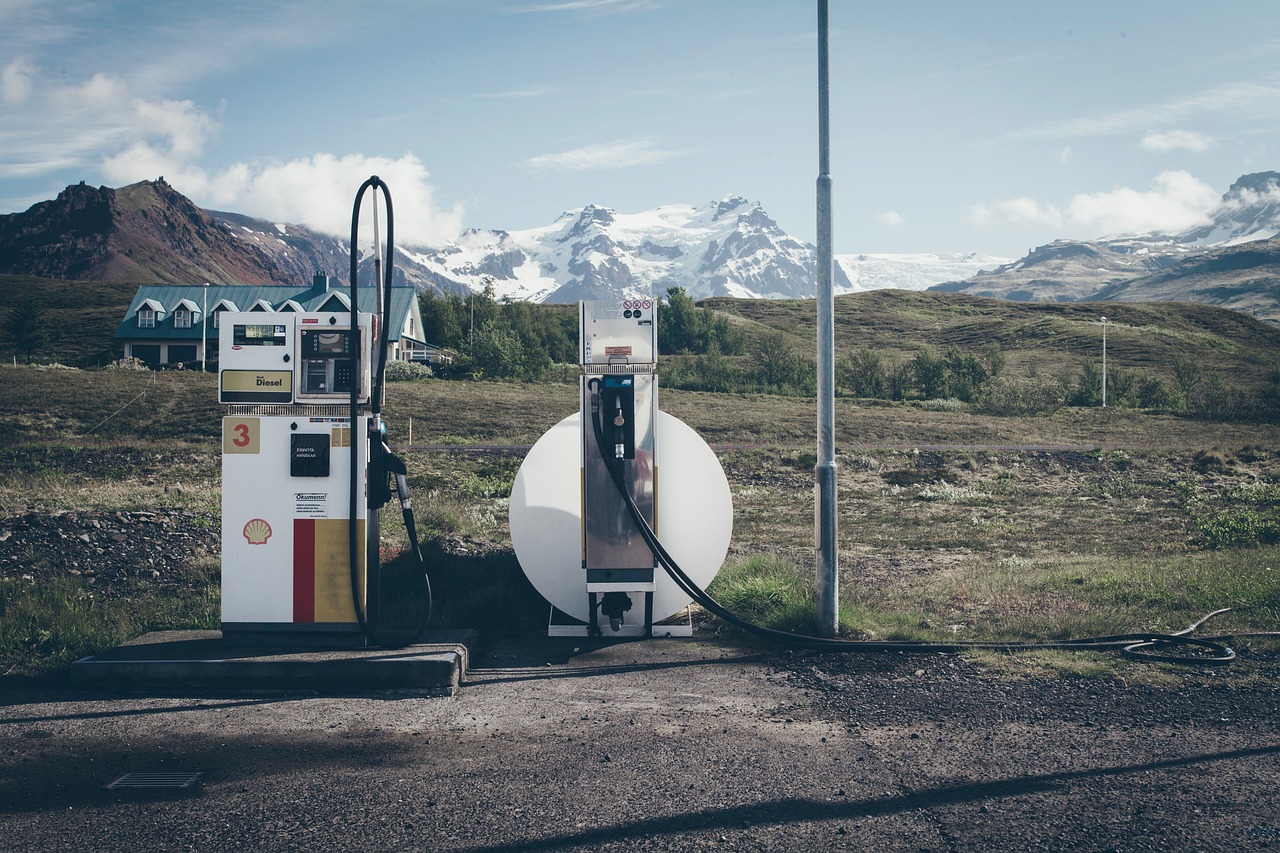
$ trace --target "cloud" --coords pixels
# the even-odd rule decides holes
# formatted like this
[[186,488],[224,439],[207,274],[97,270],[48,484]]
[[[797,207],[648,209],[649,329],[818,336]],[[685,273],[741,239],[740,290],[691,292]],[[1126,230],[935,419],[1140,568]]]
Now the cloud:
[[901,214],[892,210],[876,214],[876,220],[883,225],[889,228],[900,228],[906,225],[905,219]]
[[121,77],[99,73],[72,85],[51,85],[40,80],[38,69],[19,60],[0,72],[0,91],[6,104],[18,103],[6,112],[6,118],[21,123],[22,132],[0,128],[0,178],[29,178],[71,169],[83,175],[96,169],[109,185],[118,186],[164,176],[167,182],[201,206],[230,210],[279,222],[298,224],[340,237],[348,237],[354,193],[368,176],[378,174],[390,187],[397,216],[397,242],[406,245],[438,245],[461,231],[461,209],[441,209],[435,202],[426,166],[410,152],[398,157],[319,153],[281,163],[237,163],[212,171],[203,162],[206,151],[222,132],[221,116],[189,100],[138,98]]
[[1280,84],[1255,82],[1223,84],[1203,91],[1157,103],[1139,105],[1098,115],[1042,124],[1011,133],[1007,138],[1020,139],[1090,137],[1132,133],[1189,119],[1196,116],[1229,112],[1273,110],[1280,106]]
[[403,246],[435,246],[453,239],[462,229],[462,208],[441,209],[435,202],[428,171],[418,157],[409,153],[395,159],[383,156],[318,154],[281,163],[256,164],[238,163],[213,174],[193,164],[179,162],[141,146],[111,160],[110,173],[116,183],[128,183],[163,175],[168,183],[201,206],[244,213],[274,222],[296,224],[341,238],[349,238],[353,201],[361,183],[376,173],[389,188],[396,222],[396,243]]
[[1194,152],[1202,152],[1215,145],[1212,137],[1195,131],[1179,130],[1170,131],[1149,133],[1143,137],[1139,144],[1145,150],[1161,153],[1177,150],[1182,150]]
[[1059,236],[1086,239],[1107,235],[1156,232],[1173,233],[1204,225],[1211,221],[1210,213],[1219,204],[1220,196],[1212,187],[1183,171],[1168,171],[1155,176],[1148,191],[1140,191],[1125,187],[1094,193],[1084,193],[1073,196],[1064,208],[1025,197],[976,206],[971,210],[969,221],[978,226],[1031,225],[1060,229]]
[[613,170],[637,166],[654,165],[680,156],[679,152],[657,149],[652,140],[639,140],[630,142],[605,143],[587,146],[559,153],[534,156],[526,164],[537,170],[572,172]]
[[1070,145],[1068,145],[1063,147],[1059,154],[1058,161],[1060,165],[1067,165],[1072,159],[1074,153]]
[[35,66],[25,59],[18,59],[13,61],[0,72],[0,101],[6,104],[17,105],[27,102],[33,88],[33,82],[32,78],[36,71]]
[[1028,197],[1020,197],[987,204],[976,205],[970,210],[969,221],[973,224],[982,227],[1005,224],[1039,225],[1057,228],[1062,227],[1065,221],[1065,217],[1061,210],[1051,205],[1044,204]]

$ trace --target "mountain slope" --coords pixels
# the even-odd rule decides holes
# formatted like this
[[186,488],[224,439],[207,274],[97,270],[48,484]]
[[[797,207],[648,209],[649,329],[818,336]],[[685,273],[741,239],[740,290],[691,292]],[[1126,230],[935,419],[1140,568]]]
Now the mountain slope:
[[1280,295],[1274,285],[1280,272],[1274,269],[1274,251],[1266,248],[1238,253],[1232,249],[1269,242],[1280,233],[1280,172],[1263,172],[1243,176],[1234,183],[1213,212],[1211,224],[1179,233],[1134,235],[1090,241],[1060,240],[1037,248],[1023,258],[969,278],[935,285],[932,290],[1026,301],[1067,301],[1121,299],[1128,301],[1164,300],[1199,301],[1253,311],[1261,318],[1280,321]]
[[0,272],[77,280],[189,282],[205,281],[265,282],[282,273],[267,253],[240,239],[160,179],[120,188],[69,186],[53,201],[39,203],[24,213],[0,216]]
[[1228,245],[1188,257],[1166,270],[1103,287],[1089,298],[1093,300],[1123,301],[1127,302],[1159,300],[1204,302],[1251,314],[1264,319],[1280,319],[1280,237]]

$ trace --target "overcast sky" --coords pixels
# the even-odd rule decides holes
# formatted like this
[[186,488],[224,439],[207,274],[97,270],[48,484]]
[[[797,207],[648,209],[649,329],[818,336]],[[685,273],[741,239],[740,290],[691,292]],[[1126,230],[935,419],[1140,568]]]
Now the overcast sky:
[[[117,186],[160,176],[200,205],[347,234],[354,191],[375,172],[392,188],[398,242],[438,243],[464,227],[515,230],[548,224],[566,210],[594,203],[628,214],[669,203],[700,204],[737,194],[759,202],[788,233],[814,241],[817,128],[815,0],[348,0],[0,0],[0,213],[23,210],[76,182]],[[1055,4],[1021,0],[928,0],[874,3],[830,0],[835,252],[973,252],[1013,258],[1049,240],[1194,226],[1241,174],[1280,168],[1280,4],[1273,0],[1072,0]]]

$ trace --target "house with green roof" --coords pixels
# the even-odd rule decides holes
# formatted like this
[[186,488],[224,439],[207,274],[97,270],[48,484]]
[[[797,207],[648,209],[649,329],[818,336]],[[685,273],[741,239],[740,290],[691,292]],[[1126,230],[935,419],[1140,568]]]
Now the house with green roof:
[[[275,311],[311,312],[350,311],[350,289],[333,286],[328,275],[317,273],[309,287],[286,285],[144,285],[139,288],[113,338],[122,345],[124,356],[138,359],[151,366],[217,360],[219,316],[226,311],[270,312]],[[389,359],[436,363],[445,359],[439,348],[428,344],[422,337],[423,325],[415,287],[393,287],[391,293]],[[376,287],[358,287],[358,311],[373,312],[376,308]]]

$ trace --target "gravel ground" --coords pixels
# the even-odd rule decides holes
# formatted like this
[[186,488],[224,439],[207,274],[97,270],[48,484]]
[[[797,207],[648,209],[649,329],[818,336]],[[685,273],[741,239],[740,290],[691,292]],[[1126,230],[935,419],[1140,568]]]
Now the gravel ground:
[[158,508],[146,511],[84,512],[32,512],[0,518],[0,576],[39,583],[61,575],[83,576],[87,587],[96,595],[110,598],[125,595],[140,583],[165,585],[185,582],[184,573],[193,560],[221,551],[218,523],[181,508]]
[[[452,698],[279,696],[104,697],[51,681],[0,683],[0,849],[9,850],[703,850],[1248,850],[1280,845],[1280,726],[1274,652],[1257,650],[1236,670],[1176,670],[1160,665],[1165,686],[1144,687],[1106,679],[1006,680],[955,656],[838,656],[761,652],[707,639],[600,644],[527,637],[498,640],[476,661],[465,686]],[[200,771],[201,784],[189,792],[114,793],[101,787],[124,772]]]

